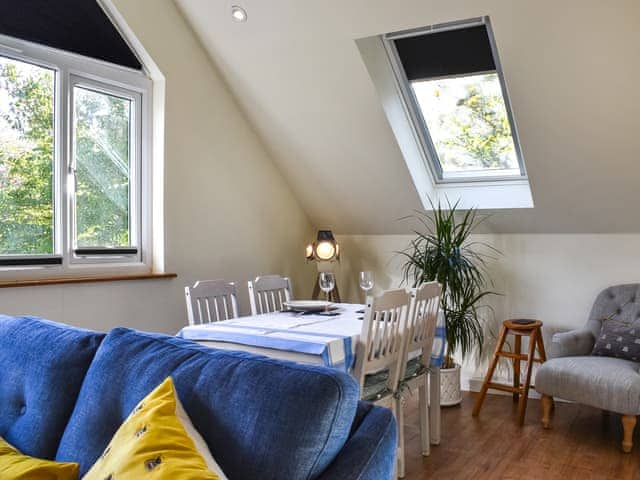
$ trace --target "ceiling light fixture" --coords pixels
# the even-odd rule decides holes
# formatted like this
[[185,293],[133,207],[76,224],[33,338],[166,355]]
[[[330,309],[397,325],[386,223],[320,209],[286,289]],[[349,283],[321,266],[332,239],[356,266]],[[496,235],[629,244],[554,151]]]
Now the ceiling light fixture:
[[235,5],[231,7],[231,11],[232,17],[235,22],[246,22],[247,18],[247,12],[241,7],[237,5]]

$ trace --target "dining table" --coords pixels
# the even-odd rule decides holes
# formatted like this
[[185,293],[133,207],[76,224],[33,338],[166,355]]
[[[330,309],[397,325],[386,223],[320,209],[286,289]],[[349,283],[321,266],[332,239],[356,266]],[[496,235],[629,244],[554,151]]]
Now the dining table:
[[[360,304],[338,303],[333,305],[330,312],[302,312],[282,311],[242,317],[216,322],[185,326],[176,336],[216,349],[239,350],[304,364],[319,365],[349,373],[354,370],[356,349],[361,333],[365,306]],[[432,444],[439,444],[441,427],[440,412],[440,369],[444,353],[444,323],[439,319],[435,337],[429,372],[429,419]]]

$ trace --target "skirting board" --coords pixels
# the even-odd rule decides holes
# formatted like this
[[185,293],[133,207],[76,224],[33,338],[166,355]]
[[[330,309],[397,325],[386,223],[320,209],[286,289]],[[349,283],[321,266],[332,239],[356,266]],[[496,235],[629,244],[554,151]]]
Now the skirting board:
[[[462,391],[479,392],[482,386],[484,380],[483,378],[465,377],[463,374],[462,381]],[[488,394],[510,396],[513,394],[507,392],[489,389]],[[541,395],[532,388],[529,393],[529,398],[540,399]],[[504,378],[496,378],[497,383],[511,384],[511,380]],[[556,398],[555,400],[560,402],[573,403],[567,400]]]

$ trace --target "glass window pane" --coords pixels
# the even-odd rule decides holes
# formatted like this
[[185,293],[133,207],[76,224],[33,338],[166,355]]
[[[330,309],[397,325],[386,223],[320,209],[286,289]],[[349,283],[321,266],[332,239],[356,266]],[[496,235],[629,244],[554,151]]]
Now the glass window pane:
[[492,73],[410,82],[416,97],[440,162],[444,178],[479,176],[504,176],[521,174],[506,108],[497,74]]
[[54,254],[54,205],[53,201],[54,157],[54,109],[55,71],[46,68],[0,56],[0,255]]
[[131,239],[130,228],[130,174],[131,128],[132,100],[80,87],[74,87],[76,188],[75,193],[76,225],[76,247],[117,247],[130,246]]

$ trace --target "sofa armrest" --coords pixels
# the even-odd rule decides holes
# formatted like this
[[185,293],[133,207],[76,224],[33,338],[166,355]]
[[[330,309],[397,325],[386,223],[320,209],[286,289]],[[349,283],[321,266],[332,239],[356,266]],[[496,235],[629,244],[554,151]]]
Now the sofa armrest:
[[584,329],[570,331],[554,334],[551,342],[550,355],[552,358],[561,357],[587,355],[591,353],[595,342],[594,336],[591,330]]
[[341,451],[328,468],[320,476],[317,480],[381,480],[392,479],[396,460],[397,442],[397,429],[396,422],[390,410],[382,407],[374,406],[365,402],[359,402],[356,418],[350,436]]

